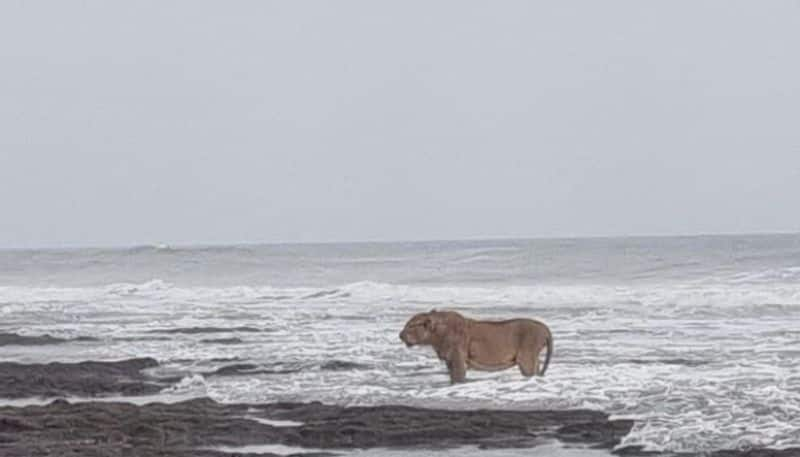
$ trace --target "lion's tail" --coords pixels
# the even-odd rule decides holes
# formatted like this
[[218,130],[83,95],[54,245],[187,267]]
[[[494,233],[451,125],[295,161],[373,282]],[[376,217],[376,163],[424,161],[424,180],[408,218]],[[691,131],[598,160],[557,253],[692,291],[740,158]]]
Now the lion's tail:
[[547,332],[546,343],[547,351],[543,365],[539,374],[540,376],[544,375],[548,367],[553,350],[553,339],[552,334],[547,326]]

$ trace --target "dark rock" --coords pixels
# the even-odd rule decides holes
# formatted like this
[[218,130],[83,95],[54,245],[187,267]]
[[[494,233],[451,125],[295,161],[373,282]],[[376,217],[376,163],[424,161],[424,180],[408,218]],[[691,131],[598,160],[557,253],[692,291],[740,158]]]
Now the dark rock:
[[331,361],[321,364],[320,369],[326,371],[343,371],[364,369],[368,369],[369,366],[362,364],[354,362],[336,360]]
[[115,394],[130,395],[143,395],[156,393],[165,387],[166,380],[160,380],[144,375],[141,370],[158,366],[157,362],[149,357],[111,362],[100,362],[92,361],[73,363],[24,364],[13,362],[0,362],[0,398],[50,397],[63,396],[91,396]]
[[214,371],[202,373],[205,376],[248,376],[262,374],[281,374],[294,373],[302,370],[299,368],[265,368],[258,365],[246,363],[241,363],[239,364],[234,364],[221,367]]
[[[209,399],[202,398],[173,404],[154,403],[141,406],[125,403],[99,402],[75,403],[59,400],[43,406],[0,407],[0,455],[7,457],[50,455],[73,457],[152,457],[218,457],[249,454],[226,454],[212,449],[218,446],[238,446],[273,444],[326,449],[333,453],[299,453],[305,456],[328,456],[347,449],[378,447],[425,450],[432,450],[472,445],[484,449],[522,448],[538,446],[556,439],[574,446],[611,449],[632,428],[632,420],[609,420],[605,413],[590,410],[536,411],[481,410],[465,411],[426,409],[400,406],[348,407],[310,403],[278,403],[262,405],[219,404]],[[771,449],[725,450],[702,454],[680,454],[648,452],[639,447],[631,446],[613,451],[620,456],[637,456],[669,455],[683,457],[800,457],[800,449]],[[246,415],[298,421],[303,424],[291,427],[275,427],[245,418]]]
[[618,420],[612,421],[602,420],[577,423],[563,426],[558,430],[559,438],[566,443],[573,442],[583,443],[590,442],[596,442],[601,447],[613,447],[630,431],[633,426],[633,420]]
[[800,448],[794,447],[796,448],[778,449],[758,449],[736,450],[725,450],[715,451],[708,454],[709,457],[800,457]]
[[165,337],[153,336],[147,336],[145,337],[116,337],[112,339],[115,341],[127,342],[146,341],[170,341],[174,338],[163,336]]
[[242,344],[244,341],[239,338],[234,337],[232,338],[228,338],[208,339],[204,339],[200,341],[201,343],[212,344],[223,344],[227,345],[234,344]]
[[19,335],[14,333],[0,333],[0,346],[17,345],[31,346],[59,344],[77,341],[79,342],[88,341],[98,341],[97,339],[90,337],[80,337],[72,339],[66,339],[54,337],[47,334],[36,336]]
[[[485,448],[533,447],[549,440],[570,438],[570,442],[607,447],[617,443],[619,433],[629,428],[629,422],[608,421],[606,413],[585,410],[563,411],[509,411],[489,410],[467,411],[434,410],[400,406],[344,407],[310,403],[280,403],[264,405],[221,405],[209,399],[197,399],[174,404],[155,403],[141,406],[126,403],[96,402],[83,403],[53,402],[45,406],[7,407],[0,409],[0,448],[0,456],[40,455],[95,456],[217,456],[209,447],[277,444],[334,450],[377,447],[436,449],[473,445]],[[275,427],[245,418],[246,415],[295,420],[304,424],[293,427]],[[584,435],[574,432],[586,423],[593,432]]]
[[281,374],[294,373],[306,370],[318,369],[325,371],[343,371],[350,370],[369,369],[368,365],[353,362],[337,360],[333,360],[319,365],[294,363],[278,363],[266,366],[247,363],[242,363],[227,365],[220,368],[214,371],[200,373],[205,376],[236,376],[266,374]]
[[36,428],[35,426],[24,421],[19,419],[0,416],[0,433],[16,433],[24,431],[35,430]]
[[215,333],[238,332],[250,332],[252,333],[266,331],[258,328],[243,326],[238,327],[191,327],[181,328],[159,329],[149,331],[149,333],[183,334],[196,334]]
[[[517,411],[495,410],[459,411],[426,409],[401,406],[347,407],[324,405],[318,403],[304,404],[280,403],[260,407],[263,413],[271,417],[299,421],[307,424],[298,428],[298,435],[287,435],[285,444],[301,445],[325,448],[340,448],[429,446],[433,443],[442,447],[452,447],[466,445],[478,445],[485,448],[523,447],[530,447],[540,444],[546,439],[561,439],[569,437],[570,441],[608,447],[616,445],[633,424],[629,421],[609,421],[607,415],[601,412],[585,410],[555,411]],[[578,426],[583,424],[597,432],[579,439],[572,430],[561,431],[566,426]]]
[[631,359],[623,360],[622,363],[626,363],[642,365],[654,364],[675,365],[681,365],[691,367],[695,367],[705,365],[711,362],[704,360],[698,360],[679,358],[674,358],[670,359]]

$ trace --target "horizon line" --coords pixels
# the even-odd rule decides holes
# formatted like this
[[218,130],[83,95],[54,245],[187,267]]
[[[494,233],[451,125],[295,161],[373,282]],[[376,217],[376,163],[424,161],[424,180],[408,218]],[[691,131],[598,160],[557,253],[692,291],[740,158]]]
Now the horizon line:
[[794,235],[800,235],[800,231],[764,231],[762,232],[734,232],[666,234],[601,235],[595,235],[521,236],[498,236],[478,237],[413,239],[373,240],[313,241],[260,241],[195,243],[167,243],[163,242],[120,244],[81,244],[57,246],[53,245],[43,245],[31,247],[18,247],[0,246],[0,251],[59,251],[89,249],[100,250],[122,250],[138,248],[158,248],[163,247],[168,249],[177,248],[182,249],[224,247],[264,246],[304,246],[327,245],[382,244],[417,244],[455,242],[527,241],[546,240],[556,241],[561,240],[626,239],[661,238],[691,238],[714,237],[759,236]]

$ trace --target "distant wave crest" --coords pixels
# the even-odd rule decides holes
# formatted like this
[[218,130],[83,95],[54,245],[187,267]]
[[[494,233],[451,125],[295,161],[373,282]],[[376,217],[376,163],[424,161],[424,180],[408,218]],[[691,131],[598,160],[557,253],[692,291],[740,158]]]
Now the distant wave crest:
[[[142,283],[119,283],[96,287],[26,287],[14,286],[0,287],[0,314],[8,314],[22,310],[57,311],[67,304],[82,303],[105,305],[110,302],[121,302],[138,306],[163,306],[163,301],[191,301],[199,305],[280,303],[284,304],[341,302],[371,306],[391,303],[424,307],[442,307],[465,308],[494,306],[498,309],[519,307],[532,308],[542,307],[559,308],[625,307],[658,306],[665,309],[678,308],[711,313],[718,309],[745,308],[764,305],[783,307],[800,306],[800,281],[756,283],[751,281],[731,282],[725,285],[697,283],[692,284],[632,286],[583,285],[499,286],[494,287],[402,285],[365,281],[324,288],[303,287],[287,288],[264,286],[206,287],[185,287],[155,279]],[[794,270],[789,270],[783,275],[794,274]]]

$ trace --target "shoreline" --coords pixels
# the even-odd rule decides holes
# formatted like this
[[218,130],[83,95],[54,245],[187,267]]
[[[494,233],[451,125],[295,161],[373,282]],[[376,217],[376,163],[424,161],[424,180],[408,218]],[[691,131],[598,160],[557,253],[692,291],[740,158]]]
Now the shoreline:
[[789,457],[800,456],[800,448],[777,449],[765,448],[718,450],[707,452],[687,452],[647,451],[638,446],[616,447],[634,425],[634,420],[612,419],[606,413],[591,410],[525,411],[483,409],[465,410],[428,409],[398,405],[348,407],[312,402],[307,403],[223,404],[206,397],[169,403],[155,402],[140,404],[119,399],[111,400],[94,399],[77,401],[57,399],[45,404],[28,404],[24,406],[0,406],[0,454],[7,457],[39,455],[80,456],[125,456],[132,452],[141,457],[159,456],[176,457],[288,456],[323,457],[352,454],[368,456],[427,455],[432,452],[448,452],[460,455],[517,456],[598,457],[615,455],[629,457]]
[[[267,449],[271,446],[325,450],[321,455],[330,455],[329,451],[344,451],[358,449],[452,449],[469,446],[485,449],[528,449],[556,441],[569,445],[611,450],[630,430],[634,421],[620,419],[610,420],[608,414],[594,410],[530,411],[486,409],[461,410],[431,409],[399,405],[365,406],[340,406],[313,402],[307,403],[223,404],[206,397],[168,401],[161,391],[179,382],[179,378],[157,378],[145,373],[160,364],[153,358],[137,358],[108,362],[88,361],[73,363],[36,363],[0,362],[0,398],[9,402],[0,406],[0,455],[11,456],[54,453],[58,455],[115,455],[125,450],[135,449],[138,456],[162,455],[215,457],[228,454],[218,449]],[[253,455],[273,455],[260,452]]]
[[138,456],[213,457],[236,455],[280,455],[269,450],[282,449],[294,455],[324,456],[356,450],[375,452],[451,450],[470,448],[478,451],[530,450],[557,444],[564,452],[551,450],[548,454],[581,456],[590,450],[625,456],[646,456],[779,457],[800,456],[800,448],[721,450],[711,452],[681,453],[646,451],[639,446],[616,447],[634,426],[635,420],[613,417],[606,412],[584,409],[561,410],[467,409],[436,409],[400,405],[342,406],[317,402],[299,403],[295,402],[222,404],[207,397],[173,398],[163,390],[179,382],[178,378],[157,378],[145,373],[160,364],[154,359],[138,358],[107,362],[88,361],[73,363],[26,364],[15,362],[0,362],[0,454],[11,457],[34,455],[115,456],[135,449]]
[[528,449],[557,441],[569,446],[611,450],[632,427],[633,421],[608,419],[608,414],[589,410],[555,411],[523,411],[485,410],[460,411],[428,409],[403,406],[347,407],[319,403],[221,404],[206,397],[171,404],[157,403],[138,405],[126,402],[71,402],[61,399],[46,404],[21,407],[0,406],[0,453],[10,456],[54,453],[58,455],[111,455],[135,449],[138,456],[168,455],[172,456],[207,455],[217,455],[214,449],[271,446],[323,450],[325,455],[359,449],[444,450],[472,446],[482,449]]

